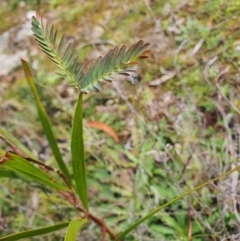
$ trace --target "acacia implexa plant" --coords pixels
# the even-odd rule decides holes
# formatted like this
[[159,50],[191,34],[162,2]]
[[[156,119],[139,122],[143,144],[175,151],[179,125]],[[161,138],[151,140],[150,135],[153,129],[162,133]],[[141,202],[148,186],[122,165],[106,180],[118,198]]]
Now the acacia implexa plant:
[[60,170],[58,170],[36,159],[29,149],[22,145],[23,144],[0,126],[0,135],[11,148],[11,152],[0,149],[0,177],[15,178],[20,178],[24,181],[35,182],[45,186],[55,192],[72,206],[76,211],[76,218],[73,220],[41,228],[28,230],[5,236],[0,238],[0,241],[11,241],[23,239],[52,232],[67,227],[64,241],[72,241],[76,240],[77,232],[87,222],[91,221],[98,225],[102,232],[101,241],[105,241],[108,236],[112,240],[121,240],[140,224],[158,212],[187,195],[214,181],[224,177],[239,169],[239,166],[209,181],[189,190],[154,210],[131,225],[124,231],[117,235],[107,227],[101,218],[96,216],[89,211],[89,204],[87,188],[84,149],[82,96],[92,91],[97,92],[101,90],[101,82],[110,82],[115,80],[119,74],[128,75],[131,70],[130,67],[141,59],[147,58],[149,51],[149,44],[145,43],[141,40],[134,44],[128,48],[125,45],[111,49],[104,57],[100,56],[96,61],[93,61],[84,73],[83,66],[79,61],[77,54],[72,47],[71,43],[65,46],[65,38],[63,34],[58,42],[57,31],[54,26],[44,25],[41,18],[38,16],[32,18],[32,30],[40,48],[53,62],[58,70],[58,74],[67,79],[78,87],[79,93],[72,124],[71,137],[71,167],[67,166],[61,155],[51,124],[37,92],[33,76],[27,62],[22,59],[22,66],[35,101],[40,121],[53,155]]
[[[72,47],[71,43],[65,46],[65,35],[61,36],[60,41],[57,41],[57,31],[47,23],[44,25],[41,17],[32,17],[32,29],[35,39],[41,49],[53,62],[58,70],[58,74],[65,78],[79,88],[79,97],[77,103],[73,120],[71,136],[71,171],[66,165],[60,153],[49,119],[37,93],[32,73],[26,61],[22,60],[22,65],[28,82],[35,100],[38,112],[39,118],[53,154],[59,167],[59,171],[37,160],[20,142],[14,143],[18,148],[15,153],[2,151],[0,162],[0,174],[10,178],[15,172],[20,176],[45,185],[56,191],[80,212],[84,214],[83,218],[39,229],[30,230],[7,236],[0,240],[17,240],[28,237],[49,233],[64,227],[68,226],[65,238],[65,241],[75,240],[77,230],[88,220],[95,222],[102,229],[102,240],[104,240],[107,233],[113,241],[117,236],[104,224],[102,220],[89,212],[86,177],[84,150],[84,146],[82,112],[82,95],[90,93],[92,91],[97,92],[102,89],[100,82],[110,82],[115,80],[119,74],[124,75],[129,75],[131,66],[138,63],[138,60],[148,57],[149,49],[149,44],[145,43],[141,40],[134,44],[129,49],[124,45],[110,50],[104,57],[100,56],[96,61],[92,62],[86,72],[83,72],[83,64],[79,63],[78,56]],[[49,176],[49,171],[58,173],[60,181]],[[9,136],[4,129],[0,129],[5,136]]]

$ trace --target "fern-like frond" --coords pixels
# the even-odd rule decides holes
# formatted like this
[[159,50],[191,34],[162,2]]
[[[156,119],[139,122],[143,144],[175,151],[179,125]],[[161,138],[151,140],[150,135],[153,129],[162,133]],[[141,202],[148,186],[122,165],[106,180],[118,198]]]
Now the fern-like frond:
[[48,23],[44,26],[42,21],[43,20],[39,21],[39,17],[32,17],[32,30],[34,34],[35,38],[43,52],[53,61],[58,69],[58,74],[68,79],[72,82],[79,82],[80,74],[82,70],[83,65],[79,64],[78,56],[76,54],[71,48],[72,43],[68,44],[64,51],[64,45],[65,35],[62,36],[59,44],[57,48],[56,47],[57,30],[54,30],[53,24],[50,29]]
[[133,45],[126,51],[126,46],[124,45],[120,48],[116,47],[110,50],[107,55],[103,58],[100,56],[97,61],[92,63],[89,68],[86,74],[83,74],[79,80],[79,84],[81,91],[88,94],[91,90],[95,91],[99,91],[101,87],[99,83],[101,81],[110,81],[114,80],[114,76],[117,74],[124,74],[128,75],[128,69],[130,65],[136,64],[139,59],[148,57],[147,54],[149,51],[148,49],[150,44],[146,43],[145,45],[142,40]]
[[145,43],[141,40],[127,49],[125,45],[111,49],[105,57],[99,57],[96,61],[91,64],[86,73],[82,72],[83,65],[79,64],[78,56],[76,54],[71,48],[71,42],[64,50],[64,34],[62,37],[57,48],[56,45],[57,32],[52,25],[50,29],[48,25],[44,26],[42,22],[37,19],[39,18],[32,17],[32,30],[34,33],[35,38],[43,52],[45,52],[49,58],[53,61],[58,69],[58,74],[78,84],[82,93],[88,93],[92,91],[98,92],[101,88],[99,82],[110,81],[114,80],[116,74],[123,74],[128,75],[130,65],[136,64],[139,59],[143,58],[147,58],[149,44]]

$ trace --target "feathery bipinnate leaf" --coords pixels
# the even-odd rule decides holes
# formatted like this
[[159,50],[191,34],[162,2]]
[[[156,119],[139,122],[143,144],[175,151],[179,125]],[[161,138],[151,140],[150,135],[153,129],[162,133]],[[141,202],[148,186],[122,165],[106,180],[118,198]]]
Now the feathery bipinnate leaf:
[[145,43],[141,40],[134,44],[128,49],[127,49],[125,45],[110,50],[104,57],[100,56],[96,61],[91,64],[86,73],[82,72],[83,65],[79,64],[78,57],[75,52],[71,48],[71,42],[63,52],[64,39],[64,35],[63,35],[57,48],[56,45],[57,32],[52,25],[49,31],[49,25],[44,26],[42,22],[38,20],[39,18],[32,17],[32,30],[34,33],[35,38],[42,50],[55,64],[59,71],[58,74],[70,80],[71,82],[75,82],[79,87],[82,93],[88,93],[92,91],[98,92],[101,88],[100,82],[111,81],[115,79],[115,75],[120,74],[129,75],[129,66],[136,64],[139,59],[148,57],[149,49],[149,43]]
[[58,48],[56,46],[57,30],[54,30],[53,24],[50,29],[48,23],[44,27],[42,20],[39,22],[38,18],[32,17],[32,30],[34,34],[35,38],[43,52],[53,61],[58,69],[60,75],[68,79],[72,82],[77,82],[79,78],[78,74],[82,69],[82,65],[79,65],[77,56],[75,52],[71,50],[71,42],[63,52],[63,49],[65,37],[64,34],[61,38]]
[[100,55],[96,62],[92,63],[87,72],[87,73],[82,75],[78,83],[83,93],[88,93],[92,90],[98,92],[101,87],[99,84],[100,81],[110,81],[114,80],[114,75],[119,74],[124,74],[128,75],[128,67],[132,65],[137,63],[138,60],[142,58],[146,58],[149,51],[148,49],[149,45],[147,42],[145,45],[141,39],[140,41],[133,45],[126,51],[126,47],[124,44],[121,48],[117,47],[110,50],[107,55],[103,59]]

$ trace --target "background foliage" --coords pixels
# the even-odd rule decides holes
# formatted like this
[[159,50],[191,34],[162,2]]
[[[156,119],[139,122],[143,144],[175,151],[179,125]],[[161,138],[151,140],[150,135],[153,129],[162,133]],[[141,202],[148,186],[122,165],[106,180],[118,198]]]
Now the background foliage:
[[[1,1],[0,14],[1,25],[0,30],[1,35],[13,29],[15,33],[14,38],[9,38],[5,55],[19,49],[28,49],[39,82],[37,87],[54,127],[64,160],[70,160],[69,153],[70,128],[77,95],[71,84],[54,74],[54,67],[39,50],[32,38],[22,42],[17,42],[17,32],[26,21],[26,15],[28,11],[37,9],[40,13],[54,23],[57,29],[67,34],[68,41],[73,40],[79,58],[87,63],[108,52],[113,46],[125,44],[129,46],[140,39],[151,43],[151,59],[141,64],[138,70],[139,75],[128,79],[124,78],[113,84],[97,95],[91,94],[84,99],[84,124],[90,204],[93,213],[103,217],[109,227],[119,232],[131,223],[185,190],[218,175],[238,163],[235,147],[237,132],[233,127],[239,122],[239,53],[240,49],[239,34],[239,3],[233,0],[196,1],[144,1],[61,1],[57,0],[45,1],[11,1]],[[135,230],[126,240],[237,240],[239,231],[238,200],[238,175],[232,175],[228,178],[215,183],[161,212]],[[61,199],[39,185],[26,185],[20,180],[11,180],[2,178],[0,196],[0,232],[5,235],[21,230],[67,220],[75,216],[75,212]],[[0,118],[1,126],[6,129],[31,150],[40,159],[54,162],[39,124],[35,107],[22,70],[16,69],[6,76],[1,76]],[[92,224],[82,232],[81,240],[98,240],[99,232]],[[64,235],[60,232],[32,239],[35,240],[57,240]],[[134,86],[130,82],[138,82]]]

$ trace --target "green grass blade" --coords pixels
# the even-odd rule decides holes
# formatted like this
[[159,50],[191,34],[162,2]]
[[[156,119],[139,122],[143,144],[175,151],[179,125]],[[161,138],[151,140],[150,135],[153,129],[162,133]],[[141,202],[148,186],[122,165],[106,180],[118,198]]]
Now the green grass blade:
[[5,154],[1,157],[0,162],[0,167],[13,171],[29,180],[29,178],[32,182],[36,182],[58,190],[62,190],[67,191],[68,189],[67,187],[54,181],[53,178],[48,175],[40,169],[35,166],[24,158],[17,155],[9,152],[5,152]]
[[86,180],[85,159],[84,147],[83,132],[83,121],[82,100],[82,95],[80,92],[74,116],[72,129],[71,144],[71,152],[72,162],[73,174],[75,182],[76,183],[75,190],[81,201],[86,210],[88,210],[88,206],[87,187]]
[[37,92],[31,71],[26,61],[22,60],[22,66],[24,70],[26,77],[32,92],[35,100],[39,116],[40,121],[42,125],[44,132],[48,140],[51,149],[60,169],[67,179],[70,184],[71,182],[71,177],[66,165],[63,160],[58,147],[57,142],[54,136],[54,134],[52,130],[51,125],[45,110],[41,102]]
[[184,197],[196,191],[209,184],[218,180],[226,177],[232,173],[240,170],[240,165],[229,171],[213,179],[209,180],[206,182],[194,188],[187,191],[173,199],[161,206],[151,212],[144,217],[140,219],[130,226],[124,231],[118,235],[114,241],[117,241],[123,238],[127,235],[134,229],[142,223],[160,211],[165,208],[178,201]]
[[36,236],[47,234],[58,230],[66,227],[67,225],[68,227],[69,222],[65,222],[51,226],[43,227],[44,228],[33,229],[21,232],[14,234],[13,234],[3,237],[0,238],[0,241],[15,241],[19,240]]
[[85,224],[87,220],[85,219],[81,219],[79,220],[74,220],[70,222],[66,233],[64,241],[75,241],[76,239],[78,230]]

